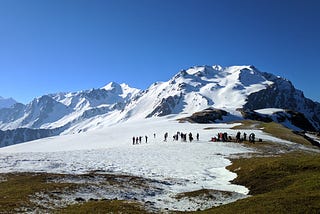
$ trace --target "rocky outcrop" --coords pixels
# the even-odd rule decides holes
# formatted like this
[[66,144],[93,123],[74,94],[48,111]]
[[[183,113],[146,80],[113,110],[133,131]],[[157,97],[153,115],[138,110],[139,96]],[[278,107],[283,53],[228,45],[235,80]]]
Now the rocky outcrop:
[[305,116],[304,114],[290,110],[287,110],[279,111],[269,115],[265,114],[261,114],[253,110],[243,109],[238,109],[238,110],[242,115],[244,119],[248,119],[253,120],[265,122],[273,122],[280,123],[287,127],[291,129],[295,127],[300,130],[314,132],[316,131],[316,129]]
[[[274,108],[289,109],[292,113],[296,112],[295,115],[295,124],[299,124],[298,118],[302,119],[302,126],[311,129],[320,130],[320,103],[315,102],[305,97],[302,91],[296,89],[291,82],[282,78],[266,73],[262,73],[268,80],[273,82],[273,84],[267,87],[267,88],[251,94],[247,97],[246,104],[242,107],[246,111],[268,108]],[[305,119],[307,119],[312,126],[306,123]],[[303,118],[301,114],[305,116]],[[296,113],[300,112],[300,114]]]
[[220,109],[209,108],[204,110],[203,111],[197,112],[193,114],[189,117],[187,117],[179,119],[180,122],[184,122],[201,123],[214,123],[218,121],[218,120],[222,121],[224,116],[227,116],[228,114],[229,113],[225,111]]

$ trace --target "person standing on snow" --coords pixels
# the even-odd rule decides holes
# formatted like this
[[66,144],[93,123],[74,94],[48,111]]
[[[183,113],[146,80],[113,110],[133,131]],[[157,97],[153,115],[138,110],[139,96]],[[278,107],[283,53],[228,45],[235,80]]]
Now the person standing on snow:
[[240,140],[241,134],[239,130],[236,135],[236,142],[238,142],[239,144]]
[[164,141],[167,142],[168,135],[167,131],[164,136]]
[[243,140],[246,141],[247,139],[247,134],[245,132],[243,135]]

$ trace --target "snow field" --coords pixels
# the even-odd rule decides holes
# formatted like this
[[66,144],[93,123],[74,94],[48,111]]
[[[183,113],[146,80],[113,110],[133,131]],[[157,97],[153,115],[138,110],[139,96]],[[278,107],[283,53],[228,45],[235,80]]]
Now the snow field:
[[[219,132],[227,132],[234,137],[237,131],[230,128],[238,124],[201,124],[179,123],[173,118],[154,118],[124,123],[78,134],[53,137],[7,147],[0,149],[0,173],[17,172],[39,172],[73,174],[80,174],[95,171],[106,173],[126,174],[163,181],[167,181],[171,184],[166,186],[167,194],[160,196],[164,199],[160,201],[154,197],[151,201],[155,201],[159,207],[166,206],[162,203],[172,203],[171,209],[184,210],[186,205],[173,204],[173,196],[179,193],[193,191],[201,189],[210,189],[234,192],[238,194],[237,198],[246,197],[248,190],[245,186],[234,185],[229,182],[238,176],[227,170],[226,166],[230,165],[229,156],[253,151],[235,143],[209,142],[209,140]],[[172,137],[177,131],[185,133],[192,132],[195,139],[196,133],[200,133],[200,140],[191,142],[172,141]],[[255,130],[256,137],[271,140],[280,140],[270,137],[259,130]],[[132,137],[142,136],[142,144],[132,146]],[[163,134],[169,132],[168,142],[163,141]],[[148,143],[144,143],[146,134],[148,138]],[[203,129],[208,127],[214,128],[207,130]],[[154,139],[153,133],[157,133]]]

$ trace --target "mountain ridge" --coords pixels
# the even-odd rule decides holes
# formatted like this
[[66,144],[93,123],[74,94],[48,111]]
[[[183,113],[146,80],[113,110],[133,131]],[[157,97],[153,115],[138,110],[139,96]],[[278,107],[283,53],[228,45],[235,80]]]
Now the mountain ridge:
[[0,109],[3,108],[9,108],[15,104],[18,102],[12,98],[5,98],[1,96],[0,97]]
[[296,112],[302,113],[314,128],[313,130],[320,130],[320,104],[305,97],[302,91],[296,89],[290,81],[278,76],[260,71],[252,65],[223,67],[218,65],[212,66],[195,66],[179,72],[166,82],[155,82],[146,90],[132,88],[126,84],[120,84],[112,82],[101,88],[76,92],[49,94],[36,98],[26,105],[15,103],[12,107],[0,109],[0,130],[14,130],[20,128],[58,130],[57,134],[68,134],[81,132],[126,121],[145,118],[166,116],[171,114],[176,115],[190,115],[208,108],[220,109],[228,112],[231,117],[244,118],[243,112],[269,108],[287,109]]

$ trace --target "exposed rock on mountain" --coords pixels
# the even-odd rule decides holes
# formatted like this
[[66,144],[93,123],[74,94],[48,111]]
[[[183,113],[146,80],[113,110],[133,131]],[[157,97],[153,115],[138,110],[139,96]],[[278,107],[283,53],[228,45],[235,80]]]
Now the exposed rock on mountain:
[[[102,126],[110,126],[114,124],[130,120],[171,115],[186,117],[191,121],[203,123],[217,121],[222,117],[224,121],[234,119],[246,118],[267,121],[276,121],[285,125],[290,128],[312,131],[320,131],[320,104],[304,97],[303,93],[295,88],[291,82],[275,75],[259,71],[253,66],[233,66],[224,68],[220,66],[197,66],[179,72],[167,82],[158,82],[153,84],[145,91],[132,88],[125,84],[111,83],[102,88],[70,93],[61,93],[45,95],[35,99],[27,105],[17,103],[10,107],[0,109],[0,130],[12,130],[20,128],[59,130],[61,134],[66,134],[95,129]],[[282,109],[277,112],[264,114],[258,111],[270,108]]]
[[198,112],[197,112],[193,114],[189,117],[179,119],[180,122],[184,122],[199,123],[214,123],[223,121],[223,117],[228,115],[229,113],[225,111],[220,109],[209,108],[202,111]]

